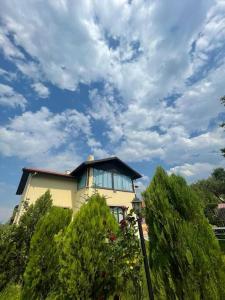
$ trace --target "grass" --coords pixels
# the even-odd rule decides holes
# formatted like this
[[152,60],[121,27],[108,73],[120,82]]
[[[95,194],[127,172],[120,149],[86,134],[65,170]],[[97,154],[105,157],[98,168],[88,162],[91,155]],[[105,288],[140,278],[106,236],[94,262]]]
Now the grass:
[[19,285],[13,284],[9,284],[2,292],[1,290],[0,296],[0,300],[18,300],[20,299],[21,287]]

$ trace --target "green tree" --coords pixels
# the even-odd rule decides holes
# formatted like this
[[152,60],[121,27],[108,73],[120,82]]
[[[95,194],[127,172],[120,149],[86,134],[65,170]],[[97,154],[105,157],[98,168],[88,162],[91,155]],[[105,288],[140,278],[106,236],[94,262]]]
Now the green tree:
[[59,256],[58,252],[59,250],[56,245],[55,236],[58,232],[64,229],[68,225],[71,220],[72,210],[56,207],[52,207],[47,214],[44,215],[39,221],[37,225],[31,241],[29,260],[24,275],[24,284],[21,299],[27,300],[45,299],[50,293],[54,293],[59,287],[58,273],[59,271]]
[[192,188],[188,186],[183,178],[175,175],[168,176],[162,168],[158,168],[152,182],[143,194],[146,207],[146,220],[149,230],[150,260],[150,266],[153,276],[153,283],[156,296],[157,299],[197,299],[214,300],[225,299],[225,270],[218,242],[203,212],[201,201],[198,195]]
[[43,195],[33,204],[28,207],[25,212],[22,216],[18,225],[5,225],[0,232],[0,290],[5,287],[6,283],[10,281],[16,282],[18,283],[22,282],[22,278],[27,262],[29,254],[30,245],[30,241],[35,230],[37,224],[40,218],[49,210],[52,205],[52,201],[51,196],[49,191],[48,191]]
[[114,217],[111,213],[109,208],[106,204],[105,198],[97,194],[96,194],[88,199],[88,203],[83,205],[80,210],[76,213],[72,222],[68,227],[64,235],[59,235],[58,239],[58,243],[60,250],[60,258],[61,268],[59,275],[63,289],[61,293],[60,299],[97,299],[101,297],[104,297],[110,293],[110,289],[114,282],[111,282],[111,277],[107,276],[109,264],[109,256],[108,258],[109,244],[107,241],[106,236],[115,236],[118,230],[118,225]]

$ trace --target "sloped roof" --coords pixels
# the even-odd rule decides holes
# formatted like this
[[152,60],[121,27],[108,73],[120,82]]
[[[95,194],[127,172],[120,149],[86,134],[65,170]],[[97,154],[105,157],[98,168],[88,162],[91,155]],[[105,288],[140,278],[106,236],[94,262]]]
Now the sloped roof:
[[142,177],[142,175],[133,169],[117,157],[115,156],[113,157],[106,158],[104,159],[96,160],[86,161],[82,163],[75,169],[70,173],[71,175],[76,177],[78,175],[87,167],[90,166],[95,167],[93,166],[98,166],[105,163],[112,163],[119,166],[123,169],[130,175],[132,179],[137,179]]

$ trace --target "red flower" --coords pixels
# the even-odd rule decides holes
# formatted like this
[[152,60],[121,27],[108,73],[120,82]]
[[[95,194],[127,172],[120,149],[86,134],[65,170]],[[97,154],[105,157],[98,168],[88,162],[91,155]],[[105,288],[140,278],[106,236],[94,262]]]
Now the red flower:
[[111,233],[109,236],[109,240],[111,241],[115,241],[116,239],[116,237],[114,233]]

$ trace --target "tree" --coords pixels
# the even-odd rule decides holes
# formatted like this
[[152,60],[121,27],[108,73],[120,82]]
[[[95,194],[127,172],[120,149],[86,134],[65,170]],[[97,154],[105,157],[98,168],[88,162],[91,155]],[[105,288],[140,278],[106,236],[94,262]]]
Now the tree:
[[225,278],[225,270],[218,242],[203,212],[203,209],[198,195],[192,188],[188,186],[183,178],[175,175],[168,176],[162,168],[157,168],[156,173],[150,185],[143,194],[146,207],[146,221],[149,231],[150,266],[153,276],[153,283],[156,296],[160,299],[225,299],[225,290],[224,286]]
[[212,203],[216,203],[221,202],[225,194],[225,170],[222,168],[217,168],[216,170],[215,168],[211,175],[208,179],[200,180],[193,184],[192,187],[195,189],[201,191],[203,196],[204,195],[203,199],[205,203],[205,204]]
[[0,291],[9,281],[18,282],[23,282],[22,276],[24,272],[27,262],[29,254],[30,245],[30,241],[35,230],[37,224],[40,218],[49,210],[52,205],[51,193],[48,191],[38,199],[34,204],[30,205],[22,216],[20,220],[19,225],[5,225],[1,231],[0,229]]
[[72,222],[68,227],[64,235],[59,235],[58,240],[58,245],[60,249],[60,259],[61,269],[59,272],[59,276],[62,288],[60,299],[98,299],[103,298],[111,292],[110,289],[114,282],[111,282],[111,278],[107,276],[109,264],[108,250],[109,246],[107,236],[109,236],[112,240],[118,230],[118,225],[114,217],[111,213],[109,208],[106,204],[105,198],[97,194],[96,194],[88,199],[88,203],[83,205],[80,210],[76,214]]
[[29,260],[24,275],[24,285],[21,299],[28,299],[32,300],[41,299],[45,299],[50,293],[54,293],[59,287],[58,273],[59,271],[59,254],[55,239],[55,235],[66,227],[71,220],[72,210],[56,207],[52,207],[47,214],[44,215],[39,221],[37,225],[31,241]]

